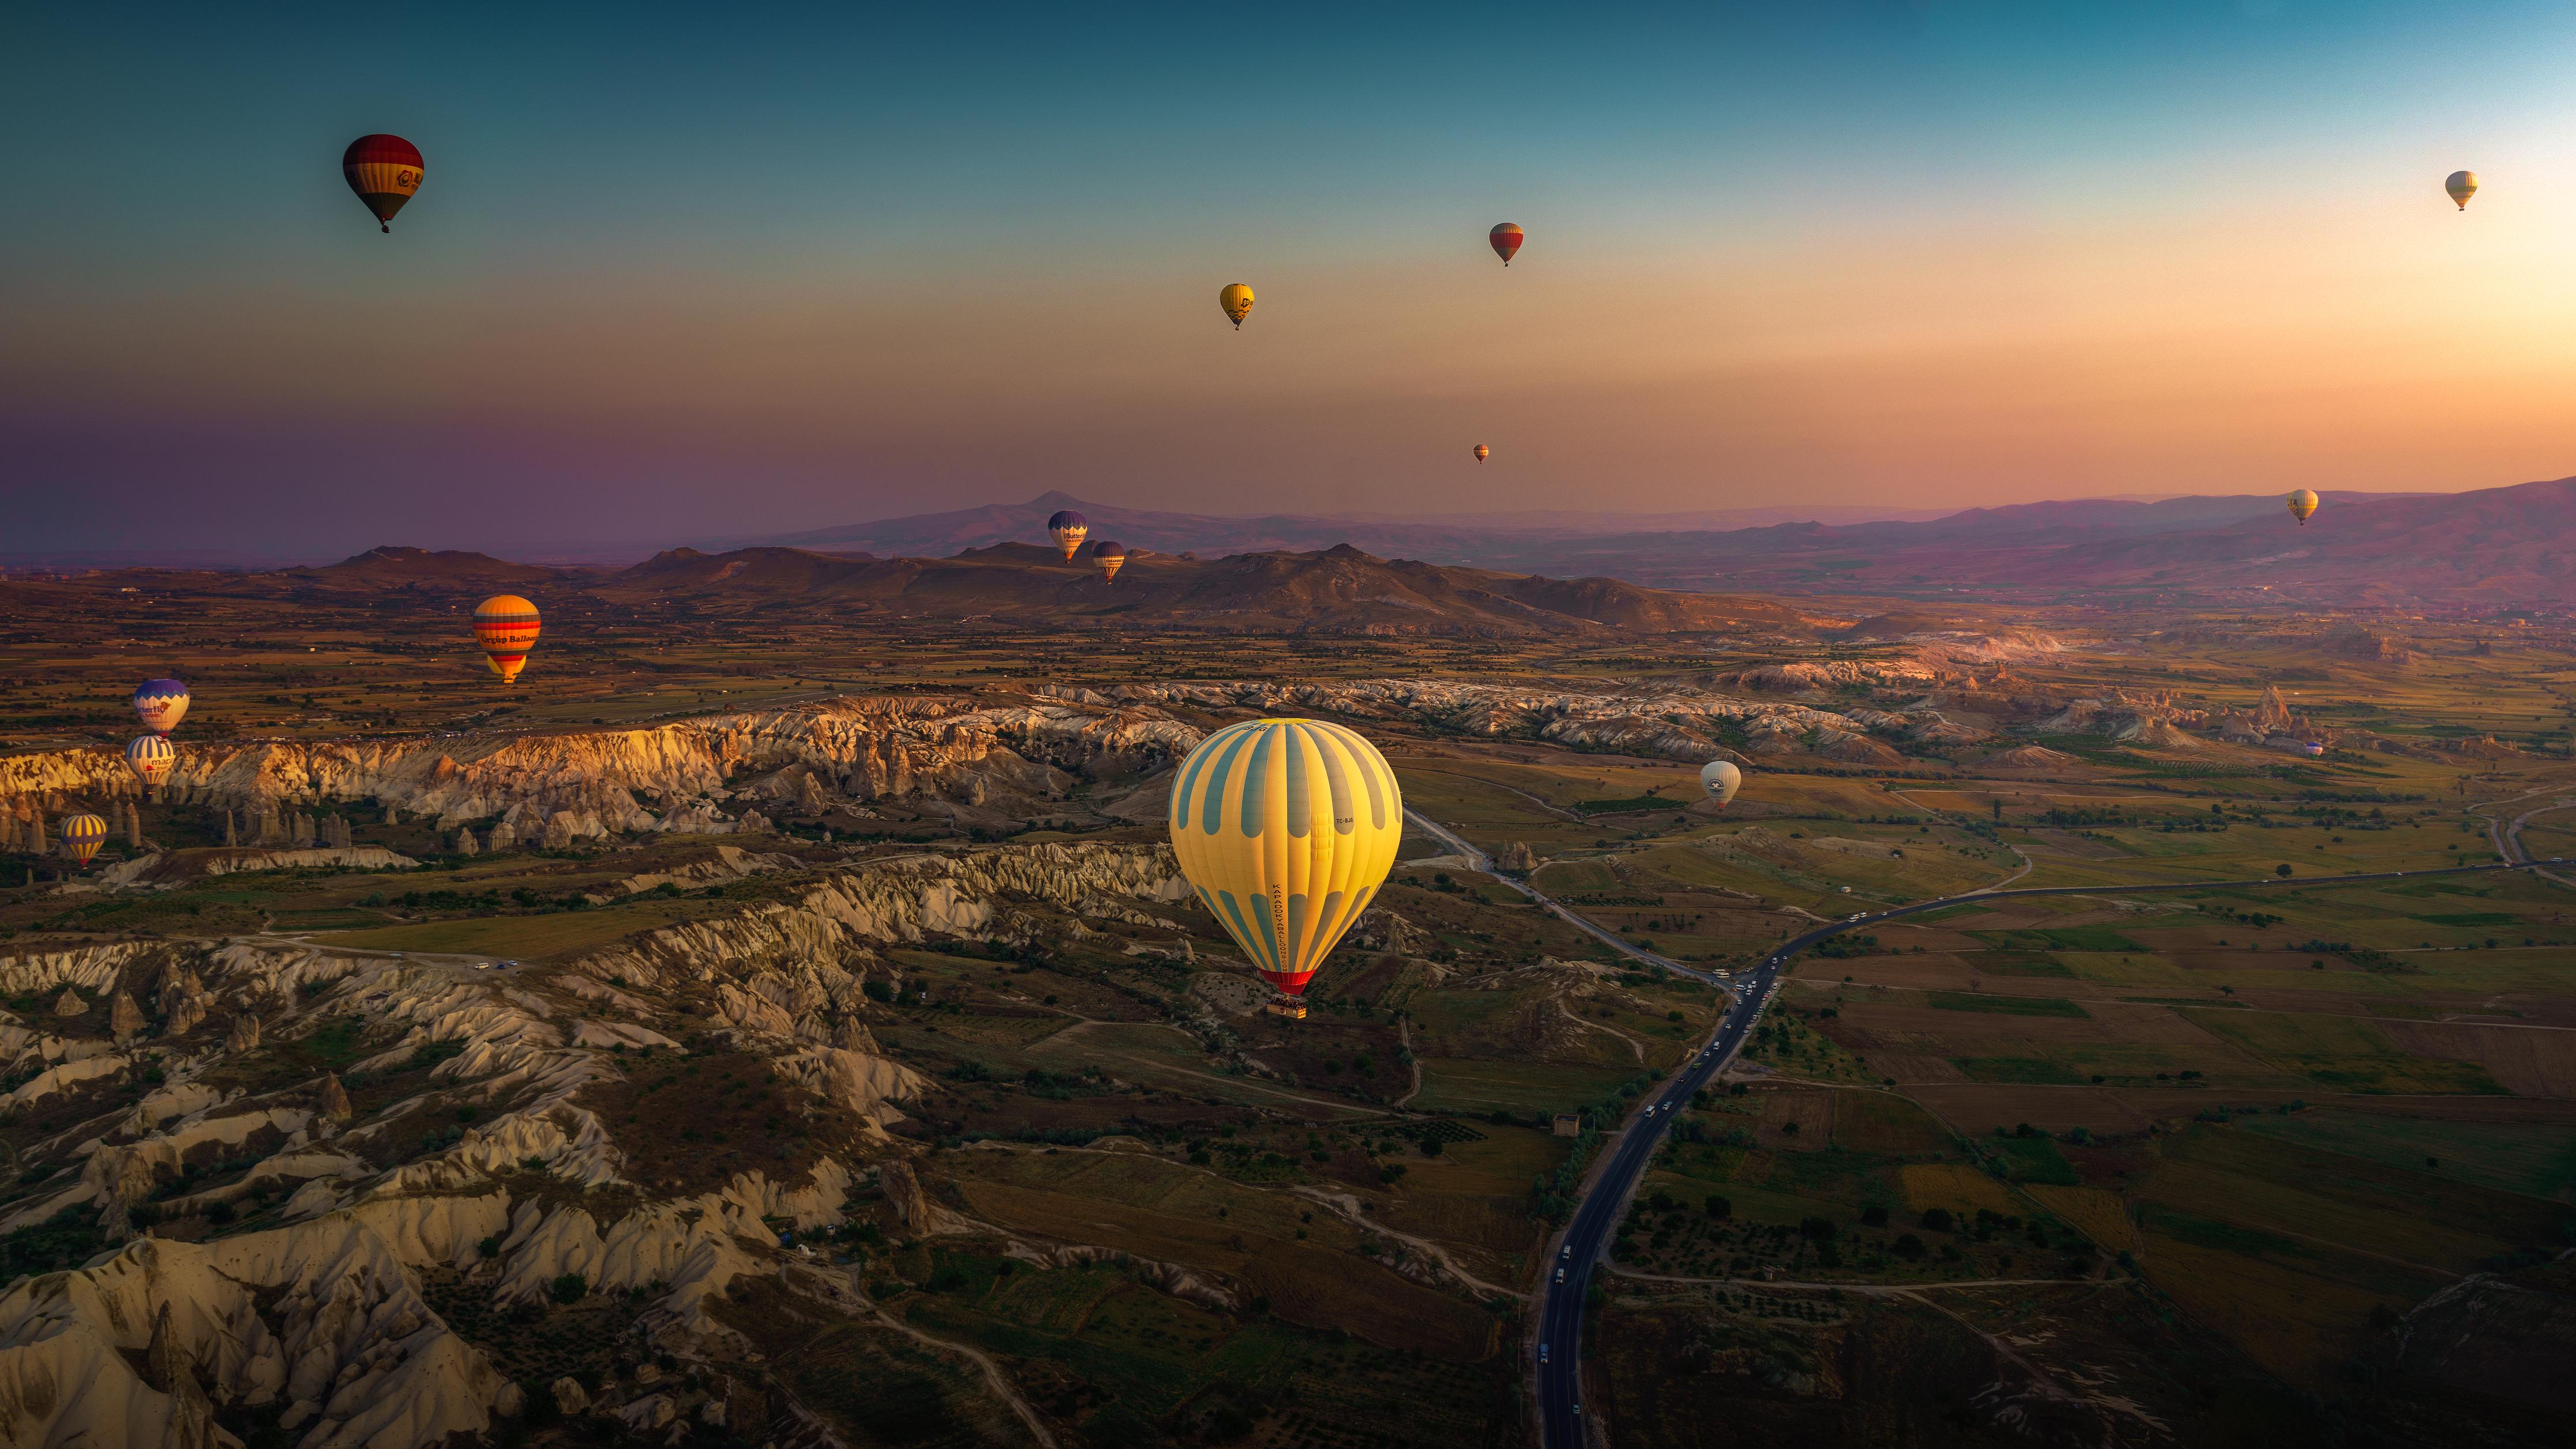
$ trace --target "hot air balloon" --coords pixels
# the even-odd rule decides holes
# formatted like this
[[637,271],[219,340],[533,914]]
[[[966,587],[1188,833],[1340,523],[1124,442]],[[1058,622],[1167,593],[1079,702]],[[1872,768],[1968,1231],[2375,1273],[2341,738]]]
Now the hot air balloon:
[[1094,546],[1093,554],[1096,564],[1101,568],[1104,582],[1112,582],[1126,561],[1126,552],[1120,543],[1113,541],[1104,541]]
[[2457,204],[2463,212],[2467,203],[2478,189],[2480,183],[2476,172],[2461,170],[2450,174],[2445,183],[2445,191]]
[[1481,464],[1490,454],[1489,447],[1480,443],[1474,447],[1473,453],[1477,461]]
[[1066,560],[1072,560],[1087,534],[1088,524],[1084,514],[1071,510],[1060,510],[1050,517],[1047,527],[1056,544],[1060,547]]
[[1296,997],[1371,899],[1393,864],[1405,829],[1397,779],[1378,750],[1357,733],[1338,725],[1308,720],[1259,719],[1232,724],[1208,736],[1182,762],[1175,777],[1168,820],[1177,862],[1199,897],[1266,980],[1288,997]]
[[187,714],[190,704],[190,695],[184,683],[174,678],[161,678],[147,681],[137,689],[132,697],[132,705],[145,728],[165,736],[175,729]]
[[64,852],[77,862],[84,865],[94,858],[107,838],[108,828],[105,821],[95,814],[83,813],[68,817],[62,822],[60,836]]
[[418,149],[399,136],[379,133],[363,136],[351,143],[344,153],[343,168],[348,185],[380,222],[380,229],[389,234],[391,218],[413,197],[424,175],[424,161]]
[[2285,502],[2288,510],[2298,521],[2301,526],[2318,510],[2319,496],[2311,490],[2302,488],[2287,495]]
[[157,789],[167,781],[175,765],[175,750],[166,737],[157,735],[142,735],[132,740],[125,751],[130,768],[147,786]]
[[1713,760],[1702,767],[1699,778],[1705,792],[1721,809],[1732,800],[1742,783],[1742,773],[1736,765],[1724,760]]
[[1489,233],[1489,243],[1507,267],[1525,240],[1523,229],[1515,224],[1506,222],[1494,226]]
[[538,637],[541,619],[533,603],[520,596],[504,594],[491,597],[479,605],[474,614],[474,632],[491,668],[505,684],[514,682],[525,663],[526,654]]
[[1241,283],[1234,283],[1222,288],[1220,294],[1220,305],[1225,314],[1231,319],[1238,330],[1254,304],[1254,294],[1250,287]]

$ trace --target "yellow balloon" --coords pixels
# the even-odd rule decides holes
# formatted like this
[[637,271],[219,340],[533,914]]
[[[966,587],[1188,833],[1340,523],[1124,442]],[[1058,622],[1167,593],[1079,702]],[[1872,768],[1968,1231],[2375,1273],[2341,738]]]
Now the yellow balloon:
[[2319,496],[2311,490],[2301,489],[2288,494],[2285,501],[2288,511],[2303,525],[2319,508]]
[[2478,189],[2480,182],[2476,173],[2466,170],[2453,172],[2446,180],[2445,187],[2447,193],[2457,204],[2463,212],[2467,203]]
[[69,817],[61,823],[61,840],[63,852],[78,863],[85,865],[97,855],[108,834],[106,822],[95,814],[81,813]]
[[1223,288],[1220,293],[1221,308],[1232,321],[1238,330],[1254,304],[1255,298],[1251,288],[1241,283],[1233,283]]
[[1263,977],[1289,996],[1298,995],[1343,935],[1367,907],[1395,861],[1404,831],[1403,803],[1393,772],[1375,746],[1348,728],[1318,721],[1263,719],[1241,722],[1212,733],[1184,759],[1176,773],[1168,819],[1173,847],[1185,877]]

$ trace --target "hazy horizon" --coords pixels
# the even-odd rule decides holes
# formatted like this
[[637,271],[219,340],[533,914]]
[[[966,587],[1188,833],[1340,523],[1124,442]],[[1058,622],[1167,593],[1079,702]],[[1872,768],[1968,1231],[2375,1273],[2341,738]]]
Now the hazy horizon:
[[[2556,8],[2219,4],[2106,7],[1860,5],[1581,16],[1500,8],[1265,16],[1253,27],[1028,9],[971,16],[527,14],[419,29],[401,17],[31,16],[0,179],[33,219],[5,235],[7,553],[187,549],[334,558],[388,541],[494,552],[787,534],[1060,490],[1148,509],[1241,514],[1690,513],[1776,506],[1941,511],[2052,498],[2319,490],[2448,491],[2559,477],[2576,294],[2557,253],[2576,212],[2567,71],[2576,17]],[[336,173],[340,147],[371,129],[403,133],[428,157],[420,197],[381,236]],[[1217,315],[1216,288],[1241,279],[1260,299],[1240,334]],[[1482,239],[1502,219],[1529,229],[1508,271]],[[2439,189],[2463,165],[2487,180],[2465,215]]]

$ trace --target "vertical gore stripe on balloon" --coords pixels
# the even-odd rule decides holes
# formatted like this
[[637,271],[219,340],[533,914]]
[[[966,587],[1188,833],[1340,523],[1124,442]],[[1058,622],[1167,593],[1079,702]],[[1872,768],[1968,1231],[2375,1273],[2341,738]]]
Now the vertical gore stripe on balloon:
[[1287,958],[1292,965],[1302,967],[1306,962],[1306,944],[1308,937],[1308,896],[1301,894],[1288,897],[1287,927],[1288,943]]
[[1303,839],[1312,832],[1312,803],[1308,777],[1308,733],[1301,725],[1291,724],[1283,727],[1280,732],[1286,767],[1287,827],[1292,838]]
[[1190,804],[1197,781],[1204,775],[1208,764],[1208,755],[1203,751],[1195,751],[1184,760],[1180,778],[1175,784],[1169,817],[1172,828],[1176,830],[1185,828],[1189,813]]
[[1237,725],[1233,737],[1218,755],[1210,771],[1201,820],[1201,832],[1212,836],[1220,832],[1227,787],[1234,760],[1247,741],[1250,731]]
[[1346,836],[1352,833],[1355,824],[1345,748],[1340,740],[1319,730],[1315,741],[1322,760],[1331,803],[1332,823],[1335,833]]
[[1253,964],[1260,969],[1276,969],[1275,957],[1265,961],[1260,937],[1245,919],[1231,891],[1221,889],[1218,894],[1223,906],[1222,916],[1236,940],[1254,960]]
[[1338,914],[1345,894],[1337,890],[1327,893],[1315,918],[1315,938],[1319,945],[1316,955],[1318,962],[1337,942],[1344,926]]
[[1275,899],[1262,899],[1255,913],[1261,944],[1272,969],[1286,969],[1294,963],[1285,962],[1282,953],[1277,917],[1281,908]]
[[1239,829],[1246,838],[1258,838],[1265,829],[1266,768],[1276,730],[1264,723],[1255,727],[1256,741],[1245,772],[1239,815]]
[[1340,726],[1331,726],[1344,739],[1354,765],[1363,779],[1369,799],[1372,827],[1378,829],[1386,828],[1388,815],[1386,798],[1379,771],[1375,766],[1375,753],[1354,733]]

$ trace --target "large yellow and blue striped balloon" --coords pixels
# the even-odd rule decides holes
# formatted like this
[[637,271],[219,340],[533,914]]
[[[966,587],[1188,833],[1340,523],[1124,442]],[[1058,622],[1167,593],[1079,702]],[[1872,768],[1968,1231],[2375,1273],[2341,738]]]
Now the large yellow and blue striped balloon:
[[1402,801],[1394,773],[1376,747],[1348,728],[1318,721],[1265,719],[1237,723],[1213,733],[1184,759],[1175,778],[1169,818],[1172,843],[1184,875],[1263,977],[1284,993],[1297,995],[1371,900],[1395,861],[1404,830]]

